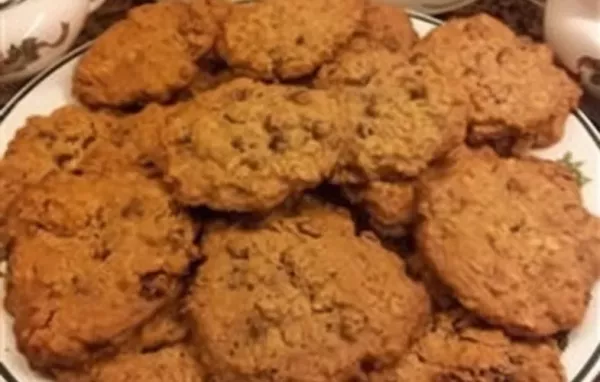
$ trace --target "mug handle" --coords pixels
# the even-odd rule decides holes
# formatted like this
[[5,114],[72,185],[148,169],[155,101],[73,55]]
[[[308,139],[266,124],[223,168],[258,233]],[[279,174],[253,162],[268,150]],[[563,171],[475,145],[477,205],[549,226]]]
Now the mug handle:
[[92,13],[98,9],[106,0],[89,0],[89,13]]

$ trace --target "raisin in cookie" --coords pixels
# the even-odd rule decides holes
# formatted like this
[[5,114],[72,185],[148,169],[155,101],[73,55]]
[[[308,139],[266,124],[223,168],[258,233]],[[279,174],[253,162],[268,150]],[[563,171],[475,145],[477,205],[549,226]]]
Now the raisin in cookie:
[[458,310],[438,314],[425,336],[414,345],[410,352],[399,364],[395,373],[390,374],[387,378],[376,379],[377,382],[398,382],[402,381],[421,382],[434,382],[443,381],[466,382],[518,381],[541,382],[567,382],[560,360],[560,350],[551,340],[538,342],[517,340],[509,338],[500,330],[488,328]]
[[383,248],[372,236],[356,237],[350,216],[329,208],[305,206],[295,215],[276,215],[257,225],[250,227],[218,224],[210,228],[203,239],[202,248],[208,259],[192,288],[189,304],[196,344],[200,349],[200,360],[212,381],[289,381],[299,378],[312,381],[361,380],[375,370],[390,366],[402,356],[413,339],[427,321],[429,309],[425,290],[406,276],[401,260]]
[[15,318],[15,331],[18,345],[33,366],[40,369],[78,365],[116,348],[169,302],[178,295],[182,287],[181,279],[199,256],[193,244],[196,227],[159,185],[134,172],[80,176],[59,173],[46,177],[43,182],[28,189],[16,206],[16,236],[9,261],[7,308]]
[[453,154],[442,167],[424,177],[419,187],[419,201],[418,210],[422,223],[419,228],[418,241],[421,250],[441,280],[450,287],[462,305],[494,324],[501,326],[511,333],[522,336],[541,337],[572,329],[580,323],[588,303],[592,286],[598,275],[598,257],[596,249],[600,243],[597,218],[590,215],[583,206],[578,185],[572,173],[561,164],[534,159],[500,159],[490,148],[471,152],[466,149]]
[[519,39],[507,26],[487,15],[479,15],[470,18],[453,20],[439,27],[416,45],[413,59],[431,67],[450,78],[467,92],[472,104],[469,126],[469,141],[476,146],[488,142],[504,153],[511,150],[521,151],[531,147],[546,147],[557,142],[563,136],[565,119],[577,104],[582,92],[565,72],[554,65],[552,51],[546,46]]
[[246,79],[238,79],[225,84],[213,91],[204,93],[169,119],[167,124],[161,128],[160,133],[163,151],[158,156],[164,159],[159,163],[178,200],[185,204],[197,206],[203,205],[217,210],[236,211],[260,211],[272,208],[284,201],[286,197],[317,185],[327,177],[333,169],[342,145],[345,119],[341,112],[336,99],[326,91],[276,85],[266,85]]
[[364,0],[317,0],[313,1],[291,0],[266,0],[233,6],[224,25],[223,35],[218,45],[221,54],[228,64],[253,76],[265,79],[281,78],[286,79],[298,78],[311,73],[327,60],[332,58],[336,50],[348,41],[357,28],[363,16]]
[[144,5],[133,9],[125,20],[118,22],[99,38],[84,56],[75,73],[73,91],[84,103],[96,106],[122,106],[153,101],[166,101],[177,91],[191,83],[197,71],[195,61],[211,49],[218,29],[210,8],[205,0],[196,0],[190,3],[180,0]]

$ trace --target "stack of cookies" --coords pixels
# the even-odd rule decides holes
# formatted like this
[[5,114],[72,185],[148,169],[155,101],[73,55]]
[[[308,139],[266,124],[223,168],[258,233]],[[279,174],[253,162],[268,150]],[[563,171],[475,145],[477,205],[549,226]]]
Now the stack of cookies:
[[576,176],[561,164],[529,157],[528,149],[551,146],[563,136],[565,120],[580,98],[580,90],[554,62],[548,47],[518,37],[499,21],[485,15],[451,21],[419,40],[404,9],[369,0],[265,0],[234,5],[213,0],[171,0],[139,7],[99,38],[77,66],[72,89],[83,105],[66,106],[45,117],[32,117],[13,139],[0,165],[0,237],[10,256],[6,308],[14,316],[17,344],[34,368],[61,382],[210,382],[498,381],[565,382],[556,336],[575,328],[582,320],[593,284],[600,275],[600,221],[584,209]]

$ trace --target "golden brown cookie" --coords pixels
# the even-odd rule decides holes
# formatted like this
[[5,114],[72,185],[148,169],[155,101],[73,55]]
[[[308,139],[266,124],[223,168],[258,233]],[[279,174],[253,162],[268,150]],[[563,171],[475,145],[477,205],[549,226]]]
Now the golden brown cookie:
[[99,38],[84,56],[75,73],[73,91],[84,103],[95,106],[121,106],[156,101],[165,102],[177,91],[187,86],[192,80],[197,71],[195,61],[211,49],[218,29],[210,8],[205,0],[196,0],[189,2],[175,0],[145,5],[133,9],[125,20],[118,22]]
[[414,181],[400,181],[396,182],[373,182],[365,185],[343,186],[343,192],[346,197],[352,204],[360,206],[364,209],[369,217],[370,224],[376,232],[383,236],[394,237],[406,235],[408,227],[414,223],[416,218],[416,203]]
[[553,341],[528,342],[509,338],[501,330],[486,328],[461,312],[453,311],[451,312],[438,314],[426,335],[418,341],[407,356],[401,361],[394,375],[380,381],[399,382],[437,382],[442,381],[469,382],[521,381],[536,382],[567,382],[560,360],[560,351]]
[[388,4],[378,1],[369,1],[365,9],[364,17],[355,34],[355,38],[364,38],[387,49],[391,52],[408,52],[418,40],[418,36],[412,25],[410,18],[404,8],[394,5]]
[[204,93],[197,99],[179,110],[160,131],[164,160],[159,163],[177,199],[183,203],[196,206],[204,205],[217,210],[236,211],[261,211],[270,209],[284,201],[287,197],[317,185],[331,173],[341,148],[345,120],[336,100],[331,94],[325,91],[277,85],[266,85],[247,79],[238,79],[225,84],[213,91]]
[[518,336],[540,337],[571,329],[579,324],[587,307],[591,289],[598,275],[596,248],[600,245],[600,234],[589,228],[598,226],[598,220],[587,212],[582,204],[579,188],[572,173],[561,164],[534,159],[500,159],[490,148],[472,152],[466,149],[457,153],[441,168],[424,178],[419,188],[419,212],[422,223],[419,228],[418,241],[421,250],[441,280],[449,286],[462,304],[488,321]]
[[400,71],[409,74],[397,77],[406,79],[403,87],[395,86],[396,80],[390,82],[386,85],[376,86],[377,80],[364,87],[346,87],[336,90],[340,95],[350,120],[349,138],[334,171],[332,182],[339,184],[358,184],[373,181],[397,181],[418,176],[433,161],[442,157],[451,149],[461,143],[466,132],[466,103],[444,78],[412,68]]
[[267,0],[258,2],[237,5],[232,8],[224,26],[224,33],[218,45],[221,55],[232,66],[258,78],[269,79],[281,78],[286,79],[298,78],[311,73],[320,65],[333,57],[336,50],[347,42],[358,26],[364,11],[364,0],[317,0],[313,1],[293,0]]
[[[0,203],[0,246],[4,247],[10,235],[6,230],[6,225],[11,215],[9,210],[26,187],[39,182],[50,173],[57,171],[72,172],[81,172],[86,171],[101,172],[108,168],[118,168],[126,165],[129,161],[127,151],[116,152],[110,148],[115,144],[112,139],[119,126],[116,119],[104,114],[90,112],[78,106],[67,106],[57,110],[48,116],[37,116],[29,118],[23,127],[18,130],[14,138],[9,144],[4,157],[0,162],[0,189],[2,196]],[[101,155],[109,151],[113,152],[112,156]]]
[[290,381],[302,376],[303,381],[322,381],[362,380],[376,370],[390,366],[402,356],[413,339],[427,322],[429,307],[425,290],[406,276],[401,260],[381,246],[372,235],[356,237],[350,215],[328,208],[308,206],[300,209],[296,215],[274,216],[257,226],[247,227],[240,225],[215,225],[208,230],[202,242],[202,249],[208,258],[193,286],[189,302],[189,311],[194,324],[195,345],[200,348],[201,362],[213,381]]
[[470,97],[472,105],[469,127],[469,142],[475,145],[490,143],[502,152],[513,150],[520,151],[532,147],[546,147],[557,142],[563,135],[565,121],[570,111],[576,106],[581,95],[581,91],[565,72],[554,65],[552,52],[547,46],[533,43],[520,39],[506,26],[496,19],[483,14],[469,18],[453,20],[439,27],[416,45],[413,59],[442,73],[464,88]]
[[42,369],[77,366],[100,355],[114,351],[167,304],[181,292],[182,278],[199,255],[194,245],[196,227],[159,185],[134,172],[78,176],[62,173],[48,176],[40,184],[30,187],[19,200],[16,210],[18,227],[9,262],[7,309],[15,317],[15,333],[19,347],[34,367]]
[[142,382],[200,382],[204,381],[201,370],[185,345],[176,345],[150,352],[140,353],[121,354],[113,359],[93,365],[89,370],[82,372],[63,371],[58,373],[56,382],[132,382],[137,381]]
[[339,95],[350,119],[351,125],[349,142],[342,154],[333,176],[333,183],[363,183],[382,180],[392,182],[416,177],[433,161],[442,157],[450,150],[463,142],[465,138],[468,106],[465,94],[454,86],[448,79],[425,66],[412,64],[404,52],[394,52],[356,40],[332,61],[322,66],[313,82],[316,87],[330,89]]

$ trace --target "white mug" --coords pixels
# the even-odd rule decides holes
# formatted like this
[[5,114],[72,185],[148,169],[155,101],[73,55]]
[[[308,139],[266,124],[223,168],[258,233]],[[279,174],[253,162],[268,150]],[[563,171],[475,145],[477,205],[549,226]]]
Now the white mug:
[[0,83],[6,83],[21,80],[31,76],[45,68],[69,49],[81,31],[88,15],[99,7],[106,0],[5,0],[0,2]]
[[588,92],[600,99],[600,0],[545,0],[545,19],[544,23],[545,39],[555,52],[560,61],[573,73],[578,77]]

